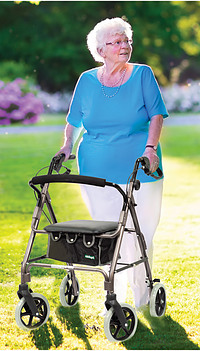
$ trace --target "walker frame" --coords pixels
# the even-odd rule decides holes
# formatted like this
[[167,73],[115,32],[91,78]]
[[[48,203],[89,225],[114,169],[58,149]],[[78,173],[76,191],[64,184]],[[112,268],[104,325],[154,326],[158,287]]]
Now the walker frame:
[[[104,276],[104,288],[107,292],[105,304],[107,311],[104,324],[104,330],[107,337],[110,341],[122,341],[127,340],[133,336],[136,330],[137,324],[137,315],[134,309],[128,304],[119,304],[114,293],[114,277],[117,273],[140,264],[144,264],[146,273],[146,282],[149,289],[150,305],[150,314],[155,317],[161,317],[165,314],[166,304],[166,293],[164,285],[160,283],[160,279],[153,279],[146,251],[146,245],[144,236],[140,229],[135,208],[137,206],[134,199],[133,190],[139,190],[141,184],[137,178],[137,172],[141,167],[146,174],[157,179],[162,178],[162,173],[158,168],[156,176],[149,171],[150,165],[147,157],[141,157],[136,160],[133,171],[129,179],[126,192],[117,184],[111,182],[107,182],[105,179],[71,174],[69,169],[63,174],[59,174],[65,155],[61,154],[52,158],[47,175],[37,176],[32,178],[29,183],[30,187],[35,191],[38,196],[36,206],[33,213],[31,227],[31,232],[21,267],[21,283],[19,286],[18,294],[20,301],[16,309],[15,317],[19,327],[26,330],[30,330],[35,329],[46,323],[49,315],[49,310],[48,301],[41,294],[34,294],[27,284],[31,281],[31,276],[30,271],[32,267],[60,269],[66,270],[67,274],[63,283],[61,303],[66,306],[72,306],[76,304],[79,296],[79,285],[74,271],[88,271],[100,273]],[[111,240],[116,238],[116,243],[113,258],[110,264],[110,270],[108,274],[102,267],[92,267],[88,265],[76,265],[67,263],[62,265],[39,262],[47,258],[46,254],[42,256],[30,259],[32,248],[37,233],[50,235],[46,229],[40,230],[38,228],[44,205],[46,205],[53,225],[58,222],[52,206],[49,191],[49,187],[50,183],[65,183],[88,184],[93,186],[106,187],[104,186],[114,187],[123,196],[123,204],[116,229],[113,232],[98,234],[98,238],[108,238]],[[122,268],[115,268],[117,267],[121,244],[125,231],[134,232],[137,237],[141,253],[141,257],[138,261],[127,264],[122,264]],[[126,224],[129,211],[135,227],[127,229]],[[24,323],[23,316],[28,314],[29,318],[28,323]],[[71,291],[70,300],[65,303],[65,297],[68,298],[69,291]],[[32,322],[34,318],[38,318],[35,324]],[[54,169],[58,174],[52,174]],[[37,188],[39,184],[41,189]]]

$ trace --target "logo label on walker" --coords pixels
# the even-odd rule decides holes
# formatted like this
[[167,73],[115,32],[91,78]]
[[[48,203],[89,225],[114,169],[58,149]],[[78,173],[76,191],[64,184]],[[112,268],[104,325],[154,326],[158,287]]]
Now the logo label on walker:
[[94,256],[86,255],[85,254],[85,258],[87,258],[93,260],[96,258]]

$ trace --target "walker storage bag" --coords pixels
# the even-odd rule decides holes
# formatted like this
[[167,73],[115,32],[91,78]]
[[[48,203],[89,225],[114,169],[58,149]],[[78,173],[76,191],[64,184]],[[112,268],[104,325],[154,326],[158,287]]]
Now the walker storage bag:
[[[97,266],[106,264],[112,261],[114,251],[116,242],[116,238],[101,238],[99,234],[106,233],[111,233],[115,231],[117,227],[117,222],[84,221],[68,221],[70,222],[57,223],[49,225],[44,228],[49,234],[48,239],[47,257],[68,263],[82,264],[84,265]],[[84,225],[81,226],[82,222]]]

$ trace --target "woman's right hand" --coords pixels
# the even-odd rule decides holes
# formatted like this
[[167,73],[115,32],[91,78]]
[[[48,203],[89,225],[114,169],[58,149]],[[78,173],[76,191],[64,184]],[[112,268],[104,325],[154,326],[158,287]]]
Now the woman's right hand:
[[65,155],[64,163],[65,162],[68,160],[72,150],[71,151],[71,147],[70,147],[66,145],[62,147],[55,155],[56,156],[62,153],[66,154]]

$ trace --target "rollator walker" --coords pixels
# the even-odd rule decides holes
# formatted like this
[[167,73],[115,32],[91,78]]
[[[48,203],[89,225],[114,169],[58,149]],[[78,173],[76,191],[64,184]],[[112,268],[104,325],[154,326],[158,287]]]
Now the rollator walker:
[[[66,274],[60,286],[60,303],[67,308],[74,306],[78,301],[80,294],[79,282],[75,274],[76,271],[85,271],[101,273],[104,278],[104,288],[107,292],[105,306],[107,311],[104,320],[104,332],[109,341],[120,342],[130,339],[135,334],[137,327],[137,315],[135,309],[127,303],[119,303],[114,292],[114,286],[115,274],[144,263],[146,274],[146,283],[149,289],[149,307],[150,315],[154,317],[161,317],[165,314],[166,306],[166,293],[164,285],[160,283],[160,279],[153,279],[146,251],[146,245],[144,237],[140,229],[135,209],[136,205],[133,194],[133,190],[139,190],[140,182],[137,178],[138,169],[142,169],[147,175],[160,179],[162,175],[161,169],[157,169],[157,177],[149,171],[150,166],[148,157],[141,157],[136,160],[133,171],[128,180],[126,192],[117,184],[101,178],[70,174],[70,169],[61,165],[66,155],[60,154],[52,158],[47,175],[37,175],[30,180],[29,184],[36,194],[37,202],[32,216],[31,233],[21,267],[21,284],[19,285],[18,296],[20,300],[16,307],[15,316],[17,325],[24,330],[30,331],[39,328],[47,322],[50,314],[50,309],[48,301],[44,296],[31,290],[28,285],[31,280],[31,267],[58,269],[65,270]],[[49,188],[51,183],[74,183],[102,187],[112,187],[123,196],[123,204],[118,222],[110,221],[82,220],[74,220],[58,223],[51,202]],[[138,261],[130,263],[118,263],[123,235],[127,232],[135,233],[140,247],[141,256]],[[47,252],[42,256],[30,259],[31,251],[37,233],[48,235],[48,243]],[[40,231],[38,227],[45,203],[50,217],[50,224]],[[133,228],[126,228],[127,219],[129,212],[133,221]],[[63,262],[56,264],[44,263],[47,258]],[[104,265],[110,264],[109,272],[105,271]],[[59,173],[62,167],[66,170],[63,174]],[[72,154],[69,158],[75,158]]]

